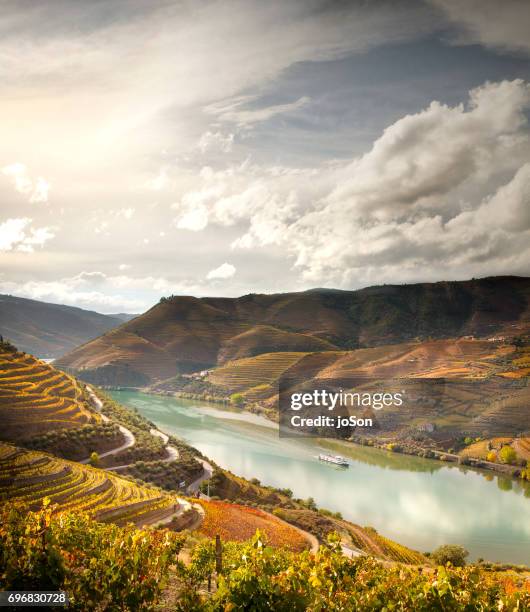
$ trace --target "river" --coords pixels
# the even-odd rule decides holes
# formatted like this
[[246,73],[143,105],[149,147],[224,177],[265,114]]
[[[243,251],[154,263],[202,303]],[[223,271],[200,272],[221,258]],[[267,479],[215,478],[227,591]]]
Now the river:
[[[313,497],[320,507],[341,512],[345,518],[363,526],[373,526],[383,535],[421,551],[429,551],[441,544],[450,543],[460,544],[470,551],[470,559],[482,558],[492,561],[530,564],[530,485],[490,473],[355,445],[311,439],[280,439],[275,425],[259,416],[218,408],[209,404],[129,391],[114,391],[110,394],[118,401],[137,410],[163,430],[184,439],[222,467],[248,479],[256,477],[264,484],[291,489],[297,498]],[[324,449],[345,456],[352,462],[348,469],[338,468],[318,461],[317,456]]]

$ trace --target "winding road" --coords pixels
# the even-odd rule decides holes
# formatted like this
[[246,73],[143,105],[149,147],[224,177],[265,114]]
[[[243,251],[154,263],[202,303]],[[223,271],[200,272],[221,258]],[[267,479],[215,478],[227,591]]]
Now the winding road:
[[188,484],[187,490],[189,494],[193,494],[197,492],[201,484],[205,481],[211,478],[213,472],[213,468],[211,464],[206,461],[202,459],[195,459],[202,464],[203,468],[203,474],[189,485]]
[[[153,521],[157,524],[167,524],[187,511],[193,509],[197,512],[197,516],[193,524],[186,528],[190,531],[198,528],[204,518],[204,511],[200,504],[190,502],[177,496],[178,508],[175,512],[161,520]],[[195,459],[202,464],[203,474],[187,486],[187,493],[191,495],[197,494],[202,483],[211,478],[214,470],[213,466],[206,460],[199,458]],[[150,428],[151,435],[159,437],[163,440],[168,457],[162,460],[167,462],[179,460],[180,456],[178,449],[169,444],[169,435],[155,428]],[[100,459],[115,454],[134,446],[136,441],[133,433],[122,425],[118,425],[126,441],[116,448],[99,455]],[[280,519],[272,514],[270,516],[295,529],[306,538],[309,543],[311,552],[316,553],[319,547],[318,539],[312,534]],[[101,416],[103,421],[111,421],[108,417],[101,413],[104,404],[89,385],[85,386],[95,409]],[[362,555],[361,551],[342,545],[343,554],[351,558]],[[128,468],[132,463],[105,468],[108,471],[117,471]],[[85,464],[89,462],[89,458],[79,462]]]
[[[135,445],[136,441],[134,434],[123,425],[118,424],[119,429],[126,441],[120,446],[98,455],[100,459],[112,455],[117,454]],[[165,448],[168,456],[161,460],[166,462],[177,461],[180,457],[178,449],[173,446],[168,444],[169,440],[169,436],[160,430],[152,428],[149,432],[153,435],[161,438],[164,442]],[[91,387],[87,384],[86,388],[89,394],[91,403],[95,409],[100,415],[103,421],[108,422],[111,420],[106,415],[102,414],[103,403],[99,398]],[[106,468],[109,471],[114,471],[126,468],[133,464],[122,465]],[[91,458],[86,458],[79,463],[88,464]]]

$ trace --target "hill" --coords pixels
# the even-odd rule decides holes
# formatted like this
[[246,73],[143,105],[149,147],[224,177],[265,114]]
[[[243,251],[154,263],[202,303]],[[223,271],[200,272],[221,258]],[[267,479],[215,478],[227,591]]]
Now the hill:
[[23,350],[44,358],[56,358],[64,354],[80,344],[94,338],[123,323],[125,317],[130,317],[134,315],[120,315],[112,316],[65,305],[55,304],[7,295],[0,295],[0,333]]
[[87,381],[110,385],[142,386],[177,375],[209,369],[239,359],[254,357],[263,353],[340,351],[402,343],[407,341],[465,336],[488,337],[495,335],[516,335],[530,327],[530,279],[517,277],[492,277],[479,280],[372,287],[356,291],[313,290],[304,292],[269,295],[252,294],[238,298],[198,298],[183,296],[164,298],[149,311],[73,351],[59,360],[58,365],[76,372]]
[[[377,435],[409,438],[426,438],[425,423],[430,425],[429,441],[448,442],[468,436],[484,437],[528,435],[530,431],[530,415],[527,408],[530,390],[526,383],[530,340],[523,336],[515,340],[458,338],[408,342],[347,351],[324,351],[313,353],[267,353],[254,357],[234,360],[209,371],[188,377],[178,376],[152,385],[151,390],[158,393],[175,393],[194,399],[212,399],[224,401],[236,394],[239,404],[251,410],[263,413],[276,420],[278,416],[278,391],[280,377],[291,391],[301,391],[306,383],[313,388],[322,388],[336,381],[347,390],[349,384],[356,387],[361,383],[368,391],[373,386],[390,390],[394,380],[401,390],[405,382],[418,385],[416,392],[411,386],[409,400],[399,408],[386,407],[384,411],[368,415],[377,421]],[[428,381],[433,379],[433,384],[443,382],[443,393],[437,393]]]
[[154,487],[140,485],[105,471],[62,459],[43,453],[31,451],[0,443],[0,499],[23,503],[30,510],[40,509],[45,498],[57,506],[57,510],[65,511],[86,512],[100,521],[121,524],[132,522],[140,526],[154,523],[174,515],[180,507],[177,498]]
[[84,425],[101,423],[101,417],[92,410],[79,383],[71,376],[5,343],[0,343],[0,419],[2,423],[1,439],[9,441],[18,441],[26,439],[36,434],[43,434],[60,430],[78,428]]

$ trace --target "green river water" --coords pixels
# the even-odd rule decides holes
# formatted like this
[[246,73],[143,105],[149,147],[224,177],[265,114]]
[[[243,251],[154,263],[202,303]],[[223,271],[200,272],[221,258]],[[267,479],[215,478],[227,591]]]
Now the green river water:
[[[114,391],[110,394],[118,401],[137,410],[163,430],[184,439],[222,467],[247,478],[257,477],[263,484],[292,489],[295,497],[313,497],[319,506],[341,512],[345,518],[363,526],[373,526],[383,535],[421,551],[429,551],[444,543],[461,544],[469,550],[471,560],[480,557],[493,561],[530,564],[530,487],[504,477],[425,459],[401,455],[376,449],[312,439],[280,439],[275,425],[255,415],[218,409],[215,405],[129,391]],[[323,449],[347,457],[351,464],[348,469],[338,468],[318,461],[317,456]]]

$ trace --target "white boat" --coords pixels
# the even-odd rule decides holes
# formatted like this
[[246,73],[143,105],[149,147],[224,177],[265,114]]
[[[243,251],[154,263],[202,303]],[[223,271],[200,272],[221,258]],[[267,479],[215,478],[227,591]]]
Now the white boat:
[[341,456],[337,455],[318,454],[320,455],[318,457],[320,461],[324,461],[332,464],[341,466],[348,467],[349,465],[348,461]]

